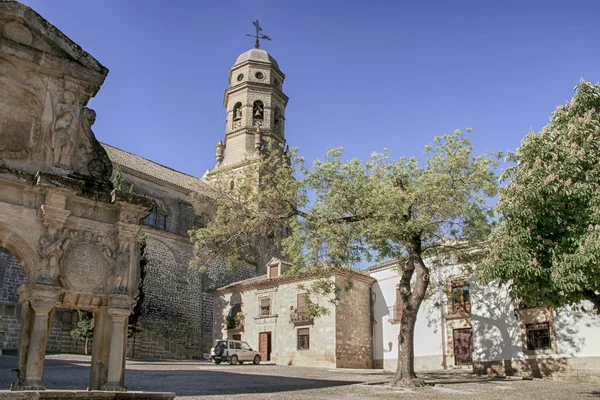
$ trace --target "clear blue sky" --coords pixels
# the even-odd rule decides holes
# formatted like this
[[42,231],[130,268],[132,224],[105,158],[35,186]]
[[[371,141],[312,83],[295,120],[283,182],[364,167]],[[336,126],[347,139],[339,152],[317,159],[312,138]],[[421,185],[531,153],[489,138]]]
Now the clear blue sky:
[[98,116],[94,131],[100,140],[198,177],[214,165],[215,144],[224,137],[225,119],[223,96],[230,68],[239,54],[253,47],[253,40],[243,35],[253,32],[252,20],[259,19],[265,33],[274,39],[263,46],[279,63],[287,77],[283,89],[290,98],[286,112],[286,136],[290,145],[298,146],[309,161],[321,155],[330,147],[344,146],[347,156],[365,158],[373,151],[388,147],[397,155],[418,156],[435,135],[470,126],[474,128],[473,140],[477,151],[514,150],[531,127],[538,132],[556,106],[568,100],[581,77],[594,82],[600,81],[599,1],[444,1],[349,1],[345,0],[259,1],[110,0],[98,1],[64,0],[24,0],[28,4],[111,70],[105,84],[90,104]]

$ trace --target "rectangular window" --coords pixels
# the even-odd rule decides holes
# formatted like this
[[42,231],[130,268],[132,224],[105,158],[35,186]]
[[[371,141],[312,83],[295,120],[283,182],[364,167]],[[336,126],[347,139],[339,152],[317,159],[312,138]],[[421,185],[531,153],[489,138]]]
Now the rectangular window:
[[271,265],[269,268],[270,274],[270,278],[274,278],[279,276],[279,265]]
[[451,289],[451,306],[450,313],[471,313],[470,292],[470,284],[467,282],[461,281],[463,282],[453,282]]
[[297,297],[297,303],[296,314],[300,316],[304,316],[307,314],[305,298],[307,296],[304,294],[298,294]]
[[260,299],[260,316],[267,316],[271,315],[271,298],[264,298]]
[[308,350],[309,348],[309,344],[310,332],[309,328],[303,328],[297,330],[297,349],[300,350]]
[[538,350],[549,349],[551,348],[550,337],[550,332],[549,323],[541,323],[537,324],[530,324],[526,325],[527,337],[527,350]]

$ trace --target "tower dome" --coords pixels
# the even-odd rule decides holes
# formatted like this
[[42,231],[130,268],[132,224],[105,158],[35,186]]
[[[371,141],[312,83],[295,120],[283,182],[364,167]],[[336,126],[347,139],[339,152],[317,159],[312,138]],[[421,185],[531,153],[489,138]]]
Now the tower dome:
[[279,66],[276,60],[264,50],[262,49],[253,48],[253,49],[247,51],[241,54],[237,59],[235,63],[234,67],[238,65],[248,61],[252,61],[266,63],[273,65],[275,68],[279,69]]

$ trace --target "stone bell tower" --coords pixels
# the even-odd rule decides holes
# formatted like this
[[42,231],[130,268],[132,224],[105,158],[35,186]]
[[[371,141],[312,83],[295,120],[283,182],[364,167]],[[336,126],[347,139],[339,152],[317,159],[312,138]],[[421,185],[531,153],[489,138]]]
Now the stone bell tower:
[[248,161],[258,157],[269,139],[285,145],[284,125],[285,117],[285,108],[289,98],[282,92],[282,87],[285,76],[279,68],[277,61],[264,50],[258,48],[254,48],[240,55],[230,70],[229,77],[229,88],[225,91],[224,102],[226,109],[226,130],[224,140],[216,145],[216,167],[209,174],[223,168],[234,170],[240,168]]

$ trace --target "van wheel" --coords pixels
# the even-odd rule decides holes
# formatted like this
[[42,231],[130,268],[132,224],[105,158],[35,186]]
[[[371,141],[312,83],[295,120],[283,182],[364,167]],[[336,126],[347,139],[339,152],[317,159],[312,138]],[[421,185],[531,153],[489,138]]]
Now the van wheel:
[[237,355],[233,355],[231,358],[230,363],[232,365],[236,365],[238,362],[238,357]]
[[253,364],[258,365],[260,363],[261,359],[260,355],[256,355],[253,360]]
[[221,360],[216,360],[215,358],[214,363],[218,365],[219,364],[221,363]]

